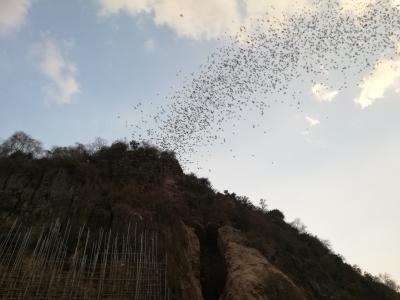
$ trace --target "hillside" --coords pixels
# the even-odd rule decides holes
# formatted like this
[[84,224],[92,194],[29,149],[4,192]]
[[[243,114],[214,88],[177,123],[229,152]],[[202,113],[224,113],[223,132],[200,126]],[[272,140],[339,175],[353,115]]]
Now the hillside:
[[95,231],[100,228],[121,231],[132,223],[156,228],[160,236],[160,248],[168,257],[167,283],[171,292],[170,299],[222,299],[258,299],[283,300],[312,299],[391,300],[400,299],[400,295],[375,278],[344,262],[340,255],[334,253],[316,237],[285,222],[284,214],[277,210],[269,211],[253,206],[248,199],[226,191],[222,193],[216,192],[207,179],[184,173],[173,153],[160,151],[146,144],[116,142],[110,146],[99,145],[88,147],[81,145],[65,148],[56,148],[39,155],[24,149],[2,152],[0,159],[0,231],[5,234],[17,217],[24,226],[33,228],[56,220],[62,224],[69,222],[78,225],[85,225]]

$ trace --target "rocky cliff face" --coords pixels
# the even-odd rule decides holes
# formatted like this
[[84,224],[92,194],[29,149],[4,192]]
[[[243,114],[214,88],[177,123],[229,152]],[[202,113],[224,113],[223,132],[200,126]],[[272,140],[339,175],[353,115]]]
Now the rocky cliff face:
[[227,269],[227,279],[221,300],[242,300],[246,299],[253,300],[269,299],[274,300],[283,300],[287,299],[300,300],[305,300],[306,298],[300,288],[295,285],[288,276],[274,266],[256,249],[246,246],[247,243],[245,238],[241,232],[229,226],[224,226],[219,229],[219,244],[224,257]]
[[0,230],[6,230],[15,218],[19,218],[25,225],[36,226],[58,219],[62,223],[68,221],[78,224],[86,224],[92,229],[105,228],[122,229],[132,222],[154,227],[159,229],[162,248],[168,255],[168,282],[172,291],[171,299],[218,300],[261,299],[276,300],[330,299],[373,300],[377,299],[399,300],[400,296],[369,276],[363,276],[328,249],[314,236],[299,232],[284,221],[284,215],[278,211],[264,212],[256,208],[245,198],[228,193],[222,194],[214,192],[207,179],[184,174],[176,160],[169,153],[161,153],[151,148],[141,148],[130,150],[119,145],[91,154],[52,156],[40,159],[33,159],[29,157],[0,157]]
[[200,268],[200,243],[198,238],[193,229],[183,224],[182,225],[185,233],[186,245],[184,254],[181,259],[186,259],[184,263],[187,267],[187,272],[182,276],[181,283],[181,290],[184,299],[203,300],[202,290]]

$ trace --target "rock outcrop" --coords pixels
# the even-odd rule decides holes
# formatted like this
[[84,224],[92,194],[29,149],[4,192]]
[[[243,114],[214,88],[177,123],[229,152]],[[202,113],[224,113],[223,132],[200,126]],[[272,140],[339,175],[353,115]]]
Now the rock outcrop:
[[219,244],[220,248],[223,253],[227,269],[227,279],[223,294],[220,299],[225,300],[306,300],[301,290],[286,275],[271,264],[267,260],[258,250],[246,246],[246,239],[240,231],[228,226],[224,226],[219,229]]
[[203,300],[200,277],[200,243],[198,238],[193,229],[183,224],[184,232],[185,232],[186,248],[185,255],[181,257],[185,262],[186,267],[187,271],[183,274],[180,286],[181,286],[182,294],[185,299],[198,300]]

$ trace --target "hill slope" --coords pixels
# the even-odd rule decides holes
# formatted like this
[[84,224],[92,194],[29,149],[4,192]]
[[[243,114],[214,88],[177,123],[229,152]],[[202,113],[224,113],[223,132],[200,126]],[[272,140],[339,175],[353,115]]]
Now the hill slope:
[[70,148],[57,148],[40,158],[18,151],[0,157],[0,227],[4,233],[16,217],[29,226],[36,226],[58,219],[61,223],[69,221],[75,224],[85,224],[94,229],[103,228],[124,229],[131,221],[159,228],[162,248],[168,254],[168,283],[172,292],[171,299],[268,299],[272,300],[323,299],[349,299],[353,300],[400,299],[400,295],[396,293],[370,275],[362,275],[360,271],[343,262],[341,257],[331,252],[327,246],[315,237],[286,223],[283,215],[279,210],[265,211],[253,206],[247,199],[227,192],[223,194],[215,192],[207,179],[185,174],[172,153],[159,151],[149,146],[135,143],[129,145],[119,142],[109,147],[101,147],[95,151],[90,151],[80,145]]

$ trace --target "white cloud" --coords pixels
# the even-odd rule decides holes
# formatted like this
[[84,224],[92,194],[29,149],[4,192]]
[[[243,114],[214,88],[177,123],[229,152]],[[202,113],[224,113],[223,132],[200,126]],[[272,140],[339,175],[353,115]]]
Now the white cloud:
[[310,132],[311,128],[316,126],[320,124],[320,121],[309,116],[305,116],[305,120],[309,126],[304,130],[299,133],[306,138],[306,141],[312,144],[315,144],[317,141],[311,139],[310,136]]
[[151,15],[156,25],[164,25],[173,29],[179,36],[183,36],[195,39],[211,39],[219,37],[226,33],[233,34],[237,32],[241,25],[247,24],[248,18],[265,13],[273,4],[276,8],[275,12],[277,16],[283,11],[288,12],[295,12],[299,5],[304,5],[309,0],[301,0],[297,2],[301,4],[293,5],[293,0],[270,0],[266,1],[252,0],[244,1],[240,0],[141,0],[101,0],[101,9],[100,14],[104,16],[121,13],[126,13],[132,16],[136,16],[145,13]]
[[269,0],[265,1],[255,0],[246,0],[245,3],[247,14],[248,16],[261,15],[265,14],[266,10],[267,10],[273,7],[277,17],[284,12],[287,13],[294,13],[299,12],[299,8],[305,7],[309,5],[309,1],[307,0],[291,1],[293,0]]
[[230,33],[238,28],[240,17],[238,5],[236,1],[232,0],[204,0],[200,1],[196,0],[163,0],[159,1],[149,0],[101,0],[102,9],[101,14],[107,15],[124,12],[130,15],[135,16],[142,13],[147,13],[151,14],[156,25],[165,25],[171,28],[180,36],[186,36],[195,39],[199,39],[203,38],[208,39],[217,37],[221,35],[226,31]]
[[144,45],[145,49],[149,51],[150,52],[154,52],[155,50],[155,41],[151,38],[147,39],[144,43]]
[[[340,0],[340,2],[339,3],[344,12],[350,12],[357,15],[361,15],[367,11],[369,7],[370,7],[377,3],[382,4],[375,0]],[[383,4],[390,4],[398,8],[400,4],[400,0],[390,0]]]
[[359,96],[354,101],[363,108],[363,109],[373,104],[377,100],[383,98],[388,90],[394,90],[398,91],[400,87],[400,59],[394,60],[386,60],[386,59],[378,62],[371,74],[363,80],[360,84],[361,91]]
[[343,9],[345,11],[349,11],[355,14],[362,14],[368,7],[370,5],[375,1],[373,0],[340,0],[340,5]]
[[54,41],[46,37],[40,44],[35,45],[34,52],[38,59],[38,66],[41,72],[51,80],[52,84],[46,87],[47,92],[51,99],[60,104],[67,104],[71,102],[73,96],[80,91],[79,84],[77,80],[77,69],[74,63],[67,61]]
[[310,127],[313,127],[320,124],[320,121],[318,119],[314,119],[308,116],[306,116],[305,119]]
[[30,4],[29,0],[0,0],[0,34],[6,34],[18,29],[22,25],[23,25],[26,19],[28,12]]
[[312,93],[318,101],[323,102],[332,102],[337,95],[338,95],[338,91],[329,89],[329,88],[322,84],[315,84],[311,89]]

